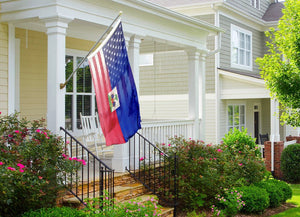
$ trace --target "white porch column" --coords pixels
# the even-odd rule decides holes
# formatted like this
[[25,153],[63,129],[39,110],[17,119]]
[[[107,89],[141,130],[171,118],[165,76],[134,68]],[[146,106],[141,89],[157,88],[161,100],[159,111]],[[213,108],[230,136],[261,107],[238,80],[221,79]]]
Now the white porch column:
[[280,128],[279,113],[279,104],[277,100],[276,99],[272,99],[270,100],[271,104],[271,131],[270,135],[271,145],[271,171],[274,171],[274,142],[276,142],[280,141],[279,126]]
[[[126,44],[128,47],[128,55],[131,67],[135,82],[137,91],[138,95],[139,93],[139,56],[140,46],[141,40],[139,36],[133,35],[130,37],[126,36],[125,35]],[[126,144],[116,145],[114,147],[114,155],[112,161],[112,168],[117,172],[123,172],[125,171],[125,167],[129,167],[129,143],[124,143]],[[138,153],[136,153],[135,160],[138,160]],[[133,156],[133,147],[132,150],[131,156]],[[131,162],[133,162],[133,159],[131,159]]]
[[134,35],[130,37],[128,49],[128,53],[129,59],[131,66],[132,71],[134,78],[137,91],[137,92],[139,96],[139,60],[140,54],[139,56],[140,51],[141,37],[136,35]]
[[280,141],[280,128],[279,111],[279,104],[277,100],[275,99],[271,99],[271,132],[271,142],[273,137],[275,142]]
[[47,76],[47,125],[48,129],[55,133],[59,133],[59,128],[65,126],[65,88],[60,89],[60,83],[64,83],[65,79],[65,60],[66,38],[66,30],[71,19],[68,19],[57,17],[50,18],[44,19],[47,28],[48,42],[48,59],[47,63],[48,67]]
[[[189,118],[194,120],[194,139],[204,139],[205,125],[204,115],[205,107],[205,56],[201,55],[200,52],[195,50],[195,51],[187,51],[188,56],[189,66]],[[200,123],[200,117],[202,118]]]
[[11,114],[15,112],[16,108],[15,102],[16,96],[15,90],[17,90],[20,88],[15,86],[16,82],[16,78],[15,59],[15,28],[13,24],[9,24],[8,27],[8,114]]

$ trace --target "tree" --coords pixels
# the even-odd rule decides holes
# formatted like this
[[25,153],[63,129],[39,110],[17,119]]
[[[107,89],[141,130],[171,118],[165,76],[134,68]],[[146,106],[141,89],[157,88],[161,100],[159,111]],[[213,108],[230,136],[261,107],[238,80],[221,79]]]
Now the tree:
[[258,58],[257,61],[261,70],[261,74],[266,82],[267,87],[270,91],[272,97],[277,99],[280,104],[280,108],[282,112],[281,117],[281,121],[295,127],[300,127],[300,0],[286,0],[282,18],[279,21],[277,29],[272,28],[265,34],[269,40],[265,43],[269,50],[267,54],[265,54],[263,58]]

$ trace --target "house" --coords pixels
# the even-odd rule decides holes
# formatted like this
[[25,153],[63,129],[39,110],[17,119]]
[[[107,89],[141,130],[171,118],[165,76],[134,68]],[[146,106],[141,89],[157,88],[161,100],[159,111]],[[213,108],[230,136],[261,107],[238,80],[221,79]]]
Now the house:
[[[274,114],[279,113],[277,101],[270,98],[269,92],[265,87],[265,82],[261,78],[259,68],[255,62],[256,58],[261,57],[268,51],[265,45],[267,39],[263,33],[271,27],[276,27],[279,19],[282,15],[283,2],[271,0],[165,0],[148,0],[153,3],[166,7],[175,11],[210,23],[225,30],[220,40],[216,36],[211,36],[208,41],[208,48],[212,50],[220,47],[220,51],[212,55],[206,55],[205,84],[205,104],[206,109],[203,116],[205,123],[205,142],[219,143],[224,136],[230,129],[235,128],[241,129],[243,127],[247,128],[249,134],[258,140],[259,134],[265,134],[267,133],[277,141],[283,141],[287,135],[299,134],[299,131],[288,126],[280,126],[278,117]],[[166,115],[161,113],[162,116]]]
[[[66,87],[61,89],[60,86],[68,77],[119,13],[123,10],[122,17],[123,28],[128,48],[128,53],[138,92],[141,99],[141,109],[142,119],[147,119],[148,104],[155,104],[156,94],[163,104],[166,115],[164,119],[174,118],[181,119],[177,114],[184,108],[185,115],[191,122],[196,139],[200,134],[200,118],[199,114],[204,113],[204,103],[200,103],[204,95],[202,90],[204,86],[205,54],[212,52],[206,47],[208,36],[218,35],[222,29],[206,22],[174,11],[143,0],[45,0],[41,1],[27,0],[0,0],[0,110],[4,115],[19,111],[22,117],[32,120],[46,118],[47,126],[53,132],[58,133],[61,126],[78,136],[81,132],[80,114],[89,115],[96,115],[95,96],[89,71],[83,65],[69,82]],[[121,168],[124,168],[126,146],[118,146],[115,150],[115,160]],[[158,61],[172,63],[168,69],[169,73],[158,73],[158,70],[165,70]],[[183,106],[179,105],[182,98],[187,103]],[[177,53],[184,54],[184,58],[178,57]],[[169,93],[176,94],[168,98]],[[158,58],[162,54],[165,58]],[[181,95],[182,91],[188,95]]]

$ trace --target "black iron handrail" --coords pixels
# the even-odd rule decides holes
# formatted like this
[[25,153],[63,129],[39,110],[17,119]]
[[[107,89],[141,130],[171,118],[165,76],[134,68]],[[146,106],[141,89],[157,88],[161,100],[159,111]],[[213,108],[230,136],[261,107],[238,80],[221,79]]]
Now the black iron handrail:
[[84,199],[87,198],[91,199],[95,198],[99,198],[99,200],[103,200],[104,196],[108,200],[112,201],[114,194],[114,170],[109,167],[89,150],[67,131],[62,127],[59,129],[64,132],[65,150],[65,156],[82,160],[84,160],[78,171],[76,170],[75,174],[69,174],[69,176],[65,178],[65,184],[68,189],[79,201],[85,205]]
[[172,206],[174,207],[173,215],[176,216],[176,211],[178,200],[177,172],[178,170],[178,162],[176,154],[174,156],[170,156],[165,153],[155,145],[153,144],[139,133],[136,133],[129,141],[129,165],[126,169],[135,179],[139,181],[150,191],[154,194],[157,195],[160,201],[163,205]]

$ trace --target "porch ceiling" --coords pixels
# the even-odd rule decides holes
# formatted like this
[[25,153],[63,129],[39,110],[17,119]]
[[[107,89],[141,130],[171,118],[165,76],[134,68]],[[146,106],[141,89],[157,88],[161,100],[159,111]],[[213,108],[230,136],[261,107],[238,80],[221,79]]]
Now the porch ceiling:
[[134,4],[132,0],[107,0],[103,1],[87,0],[83,1],[77,0],[45,0],[41,1],[29,0],[2,2],[0,10],[1,15],[0,22],[12,23],[17,27],[32,30],[46,32],[45,21],[47,19],[56,17],[69,19],[69,24],[66,36],[95,41],[112,21],[119,11],[123,11],[122,20],[125,34],[137,35],[150,43],[155,40],[161,41],[168,40],[168,49],[173,50],[181,47],[190,48],[196,48],[200,50],[206,51],[206,40],[208,35],[217,33],[222,30],[212,25],[152,4],[141,0],[136,0]]

